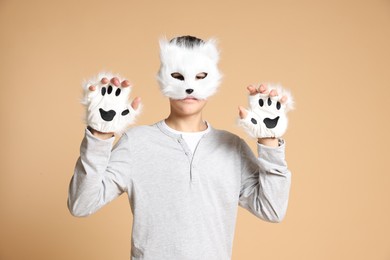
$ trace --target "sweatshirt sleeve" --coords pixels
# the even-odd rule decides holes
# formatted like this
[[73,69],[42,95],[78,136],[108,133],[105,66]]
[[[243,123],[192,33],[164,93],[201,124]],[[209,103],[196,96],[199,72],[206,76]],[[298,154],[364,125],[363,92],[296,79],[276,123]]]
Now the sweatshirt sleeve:
[[92,135],[88,129],[85,129],[85,134],[80,147],[80,156],[77,160],[73,175],[70,182],[69,188],[67,205],[70,212],[73,216],[80,217],[84,217],[94,213],[103,206],[111,201],[126,191],[127,191],[129,164],[127,159],[129,155],[129,148],[127,144],[127,135],[124,134],[112,149],[115,137],[105,140],[99,139]]
[[291,181],[291,173],[287,167],[285,159],[285,144],[284,139],[279,147],[270,147],[257,143],[258,157],[257,159],[248,145],[241,138],[241,153],[242,157],[241,166],[241,187],[240,192],[239,205],[246,209],[256,216],[268,222],[281,222],[285,216],[287,208]]

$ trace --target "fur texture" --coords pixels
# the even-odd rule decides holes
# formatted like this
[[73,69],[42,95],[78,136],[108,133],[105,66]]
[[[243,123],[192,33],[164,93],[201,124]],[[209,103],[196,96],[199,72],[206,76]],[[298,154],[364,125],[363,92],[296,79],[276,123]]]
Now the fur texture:
[[[239,119],[238,122],[251,137],[258,138],[274,137],[277,138],[281,137],[287,129],[288,123],[287,112],[294,108],[294,101],[290,92],[278,84],[267,84],[268,88],[268,93],[273,89],[277,89],[278,96],[273,97],[269,97],[269,94],[263,94],[249,95],[249,103],[250,109],[246,111],[249,113],[244,119]],[[287,101],[283,104],[279,101],[283,96],[287,96]]]
[[[109,80],[114,77],[118,78],[121,83],[124,79],[119,75],[105,72],[101,72],[96,76],[83,82],[83,90],[84,94],[81,102],[85,107],[86,110],[85,115],[85,123],[89,126],[98,131],[108,133],[113,132],[119,134],[123,133],[129,125],[134,123],[136,116],[142,111],[140,106],[136,111],[132,108],[129,102],[129,97],[131,90],[131,86],[123,88],[122,86],[117,87],[110,83],[102,84],[100,80],[104,77]],[[96,89],[93,91],[89,90],[89,86],[93,85]]]
[[[216,41],[212,39],[190,47],[188,46],[178,44],[174,41],[170,42],[166,39],[160,39],[160,55],[161,65],[157,77],[162,94],[173,99],[183,99],[187,97],[193,97],[197,99],[206,99],[216,92],[222,77],[217,66],[219,59],[219,53],[216,45]],[[207,76],[203,79],[196,79],[196,75],[200,73],[207,73]],[[179,73],[183,76],[183,80],[172,77],[172,73]],[[190,94],[186,92],[187,88],[194,90]]]

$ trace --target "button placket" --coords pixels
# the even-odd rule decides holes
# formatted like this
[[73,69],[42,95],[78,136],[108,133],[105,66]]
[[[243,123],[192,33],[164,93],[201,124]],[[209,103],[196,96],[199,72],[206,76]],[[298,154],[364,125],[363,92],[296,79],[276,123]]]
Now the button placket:
[[192,161],[191,164],[191,179],[192,183],[196,183],[198,180],[198,176],[196,168],[196,166]]
[[197,183],[199,181],[198,164],[197,155],[199,152],[198,153],[199,146],[204,138],[204,135],[199,141],[192,156],[191,165],[191,171],[192,183]]
[[191,182],[194,183],[195,183],[197,178],[195,176],[193,161],[193,155],[189,148],[187,144],[181,136],[179,139],[177,139],[178,142],[181,146],[184,152],[184,153],[188,159],[189,164],[190,178]]
[[[198,153],[196,151],[199,145],[205,137],[206,136],[210,134],[210,132],[204,134],[199,141],[198,145],[195,149],[194,154],[191,152],[188,146],[185,142],[181,135],[172,133],[163,126],[163,121],[159,121],[156,125],[162,132],[174,139],[176,139],[181,146],[185,154],[188,159],[189,164],[190,178],[191,183],[199,182],[198,181],[198,174],[197,169],[198,171],[198,166],[193,163],[194,155]],[[210,131],[214,130],[210,126],[207,122],[208,127],[210,127]]]

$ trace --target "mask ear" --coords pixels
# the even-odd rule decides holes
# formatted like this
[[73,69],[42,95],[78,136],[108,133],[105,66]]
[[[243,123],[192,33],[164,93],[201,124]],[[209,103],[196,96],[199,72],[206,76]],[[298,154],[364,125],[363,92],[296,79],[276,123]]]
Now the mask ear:
[[217,41],[214,39],[209,39],[201,46],[202,50],[202,52],[206,55],[212,60],[216,63],[218,63],[219,59],[219,52],[217,46]]
[[167,58],[167,53],[168,53],[170,48],[170,44],[168,40],[164,37],[159,40],[160,52],[160,59],[161,61],[165,61],[166,56]]

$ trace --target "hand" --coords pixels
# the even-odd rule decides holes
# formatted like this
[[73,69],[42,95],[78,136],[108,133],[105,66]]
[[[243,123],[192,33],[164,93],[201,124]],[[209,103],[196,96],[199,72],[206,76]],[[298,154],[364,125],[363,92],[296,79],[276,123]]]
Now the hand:
[[[272,84],[264,85],[266,84],[260,84],[259,86],[251,85],[247,87],[250,95],[249,96],[250,110],[246,110],[241,106],[239,106],[239,114],[240,118],[239,123],[251,137],[259,138],[259,143],[269,143],[269,140],[263,138],[279,138],[286,132],[288,121],[286,115],[287,112],[293,108],[293,102],[291,94],[280,86]],[[274,140],[272,144],[277,144],[277,140]]]
[[110,138],[115,133],[120,133],[124,132],[128,125],[132,124],[135,120],[135,117],[139,114],[141,105],[140,103],[141,99],[136,97],[130,105],[128,100],[131,90],[131,83],[127,80],[121,80],[120,76],[115,76],[105,73],[101,73],[95,78],[84,83],[84,98],[82,102],[86,108],[86,122],[92,133],[104,139],[109,136]]

